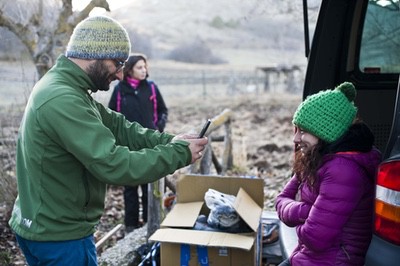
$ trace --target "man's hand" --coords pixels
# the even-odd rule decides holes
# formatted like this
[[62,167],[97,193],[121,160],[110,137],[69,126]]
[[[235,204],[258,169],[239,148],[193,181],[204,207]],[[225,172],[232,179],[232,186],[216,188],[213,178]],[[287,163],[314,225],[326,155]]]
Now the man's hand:
[[190,152],[191,150],[192,159],[191,163],[195,163],[194,162],[202,157],[202,152],[205,148],[208,142],[208,138],[206,137],[200,138],[199,139],[197,135],[189,134],[182,134],[175,136],[172,140],[173,143],[176,140],[182,140],[186,141],[190,143],[189,146]]

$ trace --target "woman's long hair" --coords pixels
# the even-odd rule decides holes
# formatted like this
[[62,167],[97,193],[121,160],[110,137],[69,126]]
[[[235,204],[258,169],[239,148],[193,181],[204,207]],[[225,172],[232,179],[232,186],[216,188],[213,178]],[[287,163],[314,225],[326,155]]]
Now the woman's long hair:
[[295,158],[293,167],[293,171],[300,182],[306,183],[312,187],[318,182],[318,177],[317,172],[323,162],[323,158],[325,155],[332,154],[339,152],[353,151],[358,152],[368,152],[372,149],[375,140],[373,134],[367,125],[360,120],[356,120],[344,134],[337,140],[331,143],[328,143],[320,139],[316,145],[304,155],[300,150],[295,150]]
[[293,171],[296,175],[299,181],[303,183],[306,183],[312,187],[317,181],[317,171],[322,163],[323,151],[328,144],[324,141],[319,139],[318,143],[311,149],[307,153],[303,154],[300,150],[296,150],[295,154],[295,158],[293,167]]

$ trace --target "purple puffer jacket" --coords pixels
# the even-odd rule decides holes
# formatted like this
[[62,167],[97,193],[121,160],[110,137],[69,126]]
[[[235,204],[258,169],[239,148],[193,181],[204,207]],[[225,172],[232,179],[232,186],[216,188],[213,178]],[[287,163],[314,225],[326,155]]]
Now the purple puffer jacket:
[[[299,183],[296,176],[292,177],[281,193],[277,196],[276,207],[280,219],[289,226],[296,227],[298,238],[298,245],[290,257],[291,265],[295,266],[354,265],[364,265],[364,260],[372,235],[372,229],[374,198],[374,180],[377,168],[381,159],[381,153],[374,149],[366,153],[340,153],[326,156],[322,165],[318,171],[320,181],[313,191],[308,185]],[[296,194],[299,189],[300,193]]]

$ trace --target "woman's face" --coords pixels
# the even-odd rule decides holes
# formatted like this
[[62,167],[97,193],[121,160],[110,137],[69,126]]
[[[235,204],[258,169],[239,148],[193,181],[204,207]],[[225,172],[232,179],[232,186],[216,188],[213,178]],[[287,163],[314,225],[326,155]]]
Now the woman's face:
[[144,60],[139,60],[132,68],[130,72],[130,76],[135,79],[139,80],[143,80],[146,79],[147,75],[147,68],[146,64]]
[[298,149],[303,153],[301,154],[305,154],[308,152],[318,143],[319,139],[319,138],[310,133],[305,131],[301,128],[296,126],[295,129],[295,133],[293,139],[294,144],[295,142],[296,148],[297,149]]

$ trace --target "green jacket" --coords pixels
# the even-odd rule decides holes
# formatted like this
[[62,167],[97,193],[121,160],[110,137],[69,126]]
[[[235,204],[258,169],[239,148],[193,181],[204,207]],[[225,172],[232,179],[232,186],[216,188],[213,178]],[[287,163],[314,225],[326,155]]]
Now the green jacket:
[[152,182],[191,163],[191,154],[186,141],[170,142],[174,135],[143,128],[137,123],[129,123],[124,116],[105,107],[90,97],[88,90],[95,90],[94,85],[86,73],[79,67],[64,56],[60,56],[55,65],[34,87],[26,107],[19,131],[17,149],[17,166],[18,194],[9,224],[16,233],[26,239],[40,241],[55,241],[79,239],[93,234],[103,212],[106,189],[106,184],[123,185],[135,185]]

